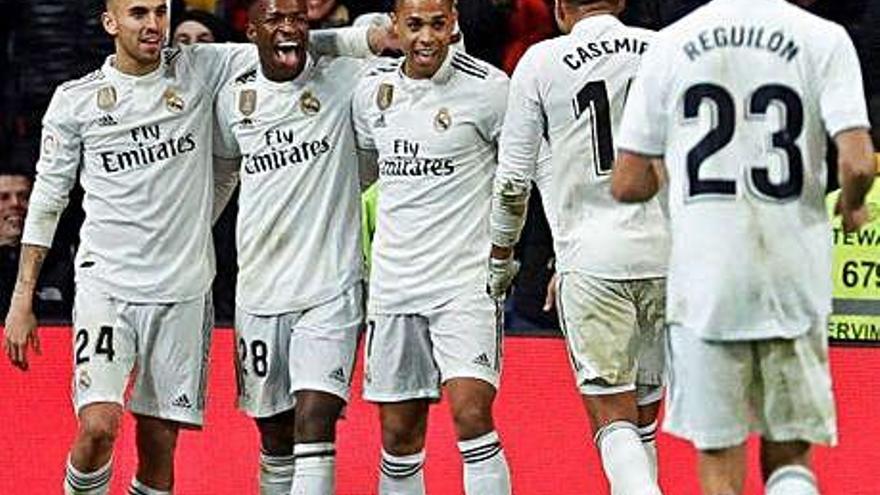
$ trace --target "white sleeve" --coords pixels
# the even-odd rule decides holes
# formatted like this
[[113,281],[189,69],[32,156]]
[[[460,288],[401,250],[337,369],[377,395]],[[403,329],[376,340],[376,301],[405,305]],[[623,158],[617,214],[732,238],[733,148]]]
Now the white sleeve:
[[241,154],[239,148],[237,140],[232,132],[232,128],[229,116],[234,106],[237,92],[227,86],[218,96],[215,103],[215,107],[213,123],[213,155],[228,159],[238,158]]
[[356,138],[356,143],[357,147],[363,150],[375,150],[376,146],[374,141],[371,123],[371,108],[374,103],[375,91],[375,86],[373,78],[365,78],[357,85],[352,102],[352,123]]
[[499,71],[491,71],[489,76],[490,86],[489,91],[484,96],[485,105],[479,117],[478,130],[486,141],[492,143],[498,143],[504,122],[507,105],[509,86],[509,79],[505,74]]
[[255,62],[257,57],[256,46],[250,43],[199,43],[185,46],[180,48],[191,61],[195,73],[202,74],[205,87],[214,97],[223,84],[232,74],[241,70]]
[[853,44],[843,27],[835,26],[838,30],[833,48],[827,51],[827,61],[820,66],[816,76],[822,81],[819,98],[820,111],[827,131],[832,137],[842,131],[857,128],[870,128],[862,83],[862,76],[859,61]]
[[69,200],[69,193],[75,183],[81,159],[81,145],[82,141],[79,127],[73,117],[64,91],[59,88],[55,92],[44,117],[39,160],[36,167],[37,175],[30,199],[21,243],[47,247],[51,247],[58,221]]
[[218,99],[213,129],[213,162],[214,196],[212,222],[216,222],[229,201],[238,183],[239,177],[239,168],[241,159],[239,148],[230,128],[229,122],[224,118],[227,114],[223,111],[230,108],[226,93],[222,93]]
[[545,119],[536,75],[539,69],[540,59],[533,48],[523,56],[512,76],[504,121],[499,144],[499,166],[498,175],[513,176],[521,180],[528,181],[533,179],[542,144],[542,137],[545,133]]
[[360,58],[367,58],[375,56],[370,48],[368,39],[369,26],[361,27],[346,27],[333,29],[312,30],[309,35],[309,48],[311,53],[316,56],[326,56]]
[[617,141],[617,149],[649,156],[661,156],[665,152],[667,117],[667,96],[670,90],[667,70],[670,64],[667,56],[669,52],[659,35],[643,55],[639,69],[626,103]]

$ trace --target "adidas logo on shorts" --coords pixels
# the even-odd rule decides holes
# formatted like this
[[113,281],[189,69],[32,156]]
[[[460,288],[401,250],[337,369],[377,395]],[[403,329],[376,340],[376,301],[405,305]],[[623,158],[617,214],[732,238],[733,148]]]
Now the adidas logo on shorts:
[[348,383],[346,378],[345,373],[342,367],[338,367],[329,374],[327,377],[333,380],[344,384]]
[[171,404],[176,407],[187,409],[191,409],[193,406],[188,397],[184,392],[174,400]]
[[492,364],[486,354],[487,353],[482,353],[476,357],[472,362],[472,363],[477,365],[491,368]]

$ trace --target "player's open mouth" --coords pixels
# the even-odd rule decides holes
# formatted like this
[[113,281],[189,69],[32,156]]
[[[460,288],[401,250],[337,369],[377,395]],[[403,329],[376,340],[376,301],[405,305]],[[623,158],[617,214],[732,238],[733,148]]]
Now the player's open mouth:
[[413,51],[413,57],[416,63],[421,64],[430,64],[434,62],[438,55],[438,49],[417,49]]
[[300,59],[303,50],[302,44],[298,41],[283,41],[278,43],[274,46],[275,50],[275,54],[280,63],[286,66],[292,67],[296,66]]
[[152,49],[157,49],[161,47],[162,41],[161,37],[150,37],[146,38],[142,38],[138,41],[147,48]]
[[11,214],[13,215],[8,215],[1,218],[0,217],[0,221],[5,224],[13,225],[19,228],[23,225],[24,221],[24,216],[16,214]]

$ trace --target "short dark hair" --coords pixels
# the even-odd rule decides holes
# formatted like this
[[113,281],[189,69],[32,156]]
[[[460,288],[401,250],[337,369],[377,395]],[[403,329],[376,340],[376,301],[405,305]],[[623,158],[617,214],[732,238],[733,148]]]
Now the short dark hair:
[[610,4],[615,6],[619,4],[619,0],[560,0],[564,3],[572,7],[582,7],[601,3]]
[[[394,0],[394,9],[396,12],[400,8],[402,3],[407,0]],[[456,8],[457,0],[442,0],[449,4],[449,7],[452,9]]]

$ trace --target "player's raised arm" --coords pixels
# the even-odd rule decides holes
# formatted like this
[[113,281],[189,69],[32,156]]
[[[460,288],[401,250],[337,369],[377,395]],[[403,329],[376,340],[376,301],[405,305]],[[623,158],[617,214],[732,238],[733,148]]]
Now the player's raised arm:
[[347,27],[331,29],[325,29],[312,31],[309,36],[309,41],[312,53],[316,55],[351,57],[354,58],[366,58],[383,53],[386,49],[395,50],[399,49],[399,43],[391,27],[390,19],[387,23],[375,24],[364,27]]
[[15,366],[25,370],[29,367],[27,358],[28,346],[39,352],[39,341],[36,333],[37,321],[33,311],[33,296],[42,265],[49,251],[60,216],[67,204],[70,190],[75,182],[80,159],[80,142],[74,121],[66,104],[63,87],[57,90],[44,117],[40,158],[36,168],[38,173],[30,199],[22,240],[22,252],[17,280],[5,325],[5,343],[7,355]]

